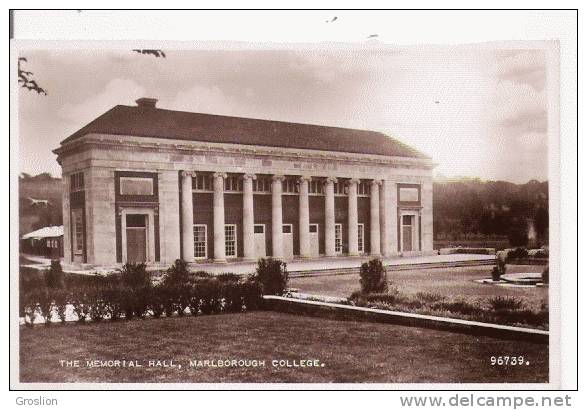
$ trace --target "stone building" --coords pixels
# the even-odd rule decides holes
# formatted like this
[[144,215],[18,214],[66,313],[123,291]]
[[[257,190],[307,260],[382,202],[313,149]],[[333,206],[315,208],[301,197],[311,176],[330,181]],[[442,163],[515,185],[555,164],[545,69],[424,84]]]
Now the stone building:
[[379,132],[157,109],[155,98],[140,98],[135,106],[116,106],[64,140],[56,150],[64,181],[63,208],[65,263],[108,266],[133,261],[167,265],[179,257],[191,262],[208,261],[253,260],[266,256],[286,259],[370,255],[390,256],[420,254],[432,251],[432,160],[421,153]]

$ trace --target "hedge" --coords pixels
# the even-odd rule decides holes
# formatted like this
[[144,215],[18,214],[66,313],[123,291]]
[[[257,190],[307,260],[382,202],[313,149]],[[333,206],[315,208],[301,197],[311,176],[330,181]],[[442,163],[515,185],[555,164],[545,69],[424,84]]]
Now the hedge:
[[259,309],[262,299],[261,288],[257,282],[224,275],[220,278],[203,276],[183,281],[175,270],[172,278],[155,285],[149,280],[142,265],[125,265],[120,273],[89,281],[90,284],[77,283],[73,285],[60,287],[48,287],[42,283],[21,290],[21,313],[25,318],[25,324],[32,325],[36,317],[43,317],[47,325],[51,324],[51,318],[56,316],[65,323],[67,309],[72,309],[80,323],[85,323],[88,318],[98,323],[104,319],[116,320],[121,319],[144,318],[148,315],[155,317],[178,315],[184,315],[188,309],[192,315],[249,311]]

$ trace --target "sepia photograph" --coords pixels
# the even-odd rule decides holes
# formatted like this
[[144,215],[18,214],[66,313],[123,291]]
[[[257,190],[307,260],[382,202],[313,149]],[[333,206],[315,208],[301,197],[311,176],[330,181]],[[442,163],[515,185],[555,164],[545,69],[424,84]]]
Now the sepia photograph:
[[[14,382],[21,390],[36,386],[99,388],[104,382],[166,385],[311,384],[428,384],[551,385],[559,371],[558,340],[550,333],[560,325],[560,308],[550,289],[560,285],[558,220],[559,74],[559,42],[555,39],[398,44],[374,25],[363,24],[358,42],[178,42],[86,41],[18,42],[12,49],[11,83],[17,133],[10,132],[18,162],[11,194],[18,197],[10,218],[18,230],[11,274],[12,323],[11,354],[17,365]],[[310,12],[302,21],[325,30],[344,28],[358,18],[351,12]]]

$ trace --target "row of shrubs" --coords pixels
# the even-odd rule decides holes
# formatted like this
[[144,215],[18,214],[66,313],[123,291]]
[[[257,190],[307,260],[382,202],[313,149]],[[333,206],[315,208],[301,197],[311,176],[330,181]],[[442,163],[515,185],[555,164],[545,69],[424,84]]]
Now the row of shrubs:
[[545,302],[537,309],[526,306],[524,300],[514,297],[495,296],[485,300],[478,299],[450,298],[438,294],[421,292],[414,294],[404,294],[394,289],[385,293],[373,293],[367,294],[360,292],[356,292],[351,295],[349,302],[357,306],[376,308],[380,309],[447,317],[507,325],[520,325],[544,329],[548,329],[548,306]]
[[543,259],[549,257],[549,253],[547,249],[538,249],[528,250],[522,247],[517,247],[519,248],[511,249],[507,250],[507,259],[519,259],[532,258]]
[[104,319],[116,320],[123,317],[129,319],[134,317],[143,318],[148,315],[155,317],[178,315],[182,316],[188,311],[193,315],[256,310],[261,306],[262,294],[282,294],[287,284],[287,271],[285,262],[271,259],[260,259],[256,273],[246,278],[230,273],[213,276],[205,272],[190,273],[186,262],[178,259],[164,274],[161,280],[155,284],[145,264],[125,264],[121,270],[106,276],[92,276],[86,277],[64,274],[58,261],[52,262],[51,268],[42,275],[42,280],[32,275],[27,279],[21,280],[20,310],[26,324],[32,325],[37,317],[43,317],[47,325],[55,315],[64,323],[69,312],[73,311],[79,322],[83,323],[89,318],[98,322]]

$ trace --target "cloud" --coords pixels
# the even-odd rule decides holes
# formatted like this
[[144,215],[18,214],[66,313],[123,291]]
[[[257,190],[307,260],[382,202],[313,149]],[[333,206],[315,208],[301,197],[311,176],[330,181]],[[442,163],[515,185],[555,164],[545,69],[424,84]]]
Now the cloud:
[[58,117],[75,128],[73,132],[107,111],[116,105],[123,104],[133,105],[135,100],[141,97],[145,96],[145,88],[132,80],[116,78],[110,81],[103,90],[79,103],[73,103],[67,102],[63,104],[57,112]]

